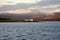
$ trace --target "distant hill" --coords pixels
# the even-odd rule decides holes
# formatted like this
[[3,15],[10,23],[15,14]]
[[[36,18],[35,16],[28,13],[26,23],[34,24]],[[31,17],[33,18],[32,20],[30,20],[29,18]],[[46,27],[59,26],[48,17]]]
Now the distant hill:
[[0,18],[0,20],[11,20],[8,18]]
[[36,21],[60,21],[60,12],[54,12],[52,13],[48,13],[47,15],[41,16],[35,16],[32,18]]
[[60,12],[54,12],[53,14],[58,15],[56,16],[60,16]]
[[15,13],[17,14],[9,13],[1,13],[0,16],[2,18],[10,18],[12,20],[16,20],[27,19],[31,18],[35,16],[42,16],[47,14],[45,13],[34,11],[35,12],[27,13],[22,13],[24,14],[20,13],[21,14]]
[[17,14],[9,13],[1,13],[0,16],[0,20],[4,18],[4,19],[7,18],[5,19],[16,20],[22,20],[27,19],[31,19],[31,18],[35,20],[33,21],[60,21],[60,12],[47,13],[37,12],[39,11],[34,11],[30,13],[24,13],[26,14],[22,13],[24,14],[20,13],[22,14],[15,13]]

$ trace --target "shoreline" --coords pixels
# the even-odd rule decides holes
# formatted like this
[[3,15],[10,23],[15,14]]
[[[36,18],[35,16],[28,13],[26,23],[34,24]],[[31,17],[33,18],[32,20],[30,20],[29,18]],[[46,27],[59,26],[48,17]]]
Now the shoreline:
[[[47,20],[44,21],[42,20],[42,21],[22,21],[22,20],[0,20],[0,22],[46,22]],[[50,20],[50,21],[57,21],[57,20]],[[59,19],[58,21],[60,21]],[[49,20],[48,20],[49,21]]]

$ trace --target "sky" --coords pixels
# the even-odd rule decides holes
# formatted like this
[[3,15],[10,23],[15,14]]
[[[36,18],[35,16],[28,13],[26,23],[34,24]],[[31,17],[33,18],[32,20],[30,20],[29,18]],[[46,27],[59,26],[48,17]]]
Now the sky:
[[21,3],[36,3],[36,1],[42,1],[40,0],[1,0],[1,2],[10,2]]
[[[60,0],[0,0],[0,13],[6,13],[4,12],[8,13],[29,13],[33,11],[31,10],[40,10],[38,11],[47,13],[54,12],[60,12]],[[24,11],[25,12],[23,12],[23,11]]]

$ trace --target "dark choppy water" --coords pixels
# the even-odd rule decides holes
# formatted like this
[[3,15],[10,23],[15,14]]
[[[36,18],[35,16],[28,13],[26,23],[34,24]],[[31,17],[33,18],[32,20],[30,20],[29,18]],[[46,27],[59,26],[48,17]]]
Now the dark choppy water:
[[29,22],[31,23],[27,22],[19,22],[15,23],[17,22],[11,23],[7,23],[9,22],[5,23],[0,23],[0,40],[60,40],[60,21],[56,22],[58,21],[51,22],[47,21],[49,22]]

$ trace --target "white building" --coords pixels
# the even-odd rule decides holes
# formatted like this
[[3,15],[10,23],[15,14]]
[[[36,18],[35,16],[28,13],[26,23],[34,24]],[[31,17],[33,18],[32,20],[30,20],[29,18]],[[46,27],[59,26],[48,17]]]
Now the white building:
[[33,21],[33,19],[28,20],[31,21]]
[[33,21],[33,19],[25,19],[25,21]]

